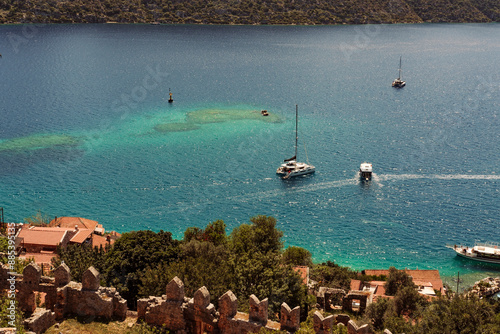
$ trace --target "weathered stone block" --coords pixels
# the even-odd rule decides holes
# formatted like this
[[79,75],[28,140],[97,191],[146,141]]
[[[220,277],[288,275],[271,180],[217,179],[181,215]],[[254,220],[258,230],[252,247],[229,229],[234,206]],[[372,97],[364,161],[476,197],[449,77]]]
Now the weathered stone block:
[[338,323],[342,323],[343,325],[347,326],[348,322],[351,320],[349,316],[345,314],[339,314],[335,316],[335,321],[338,325]]
[[63,262],[60,266],[55,269],[53,273],[54,274],[55,282],[55,286],[58,287],[62,287],[67,284],[71,281],[71,276],[69,267]]
[[166,289],[166,299],[170,301],[178,301],[182,302],[184,299],[185,294],[184,289],[184,283],[176,276],[167,284]]
[[203,309],[207,308],[210,304],[210,294],[208,290],[204,285],[203,287],[199,289],[195,292],[193,300],[194,300],[194,305],[199,308]]
[[373,334],[368,324],[365,324],[361,326],[357,326],[355,322],[352,320],[351,319],[348,323],[347,327],[348,331],[348,334]]
[[236,297],[233,292],[229,290],[223,295],[219,298],[219,312],[222,318],[223,317],[233,317],[236,315],[238,306],[238,302]]
[[35,263],[32,262],[27,266],[24,268],[23,273],[23,283],[33,289],[37,288],[40,282],[41,276],[41,270],[39,266]]
[[29,330],[38,334],[44,333],[48,328],[55,324],[55,313],[50,311],[50,310],[38,308],[29,318],[24,320],[24,324]]
[[82,278],[82,289],[85,290],[96,291],[99,289],[100,285],[100,275],[98,271],[92,266],[89,268],[83,273]]
[[281,304],[280,320],[280,324],[281,330],[285,330],[287,331],[294,332],[298,330],[300,326],[300,307],[298,306],[292,310],[286,303]]
[[332,332],[334,317],[335,316],[331,315],[325,318],[319,311],[316,311],[313,316],[313,323],[314,331],[318,334],[328,334]]
[[264,325],[267,323],[268,319],[268,300],[267,298],[261,301],[254,295],[252,294],[250,297],[249,303],[250,309],[249,315],[250,321],[254,321],[260,323]]

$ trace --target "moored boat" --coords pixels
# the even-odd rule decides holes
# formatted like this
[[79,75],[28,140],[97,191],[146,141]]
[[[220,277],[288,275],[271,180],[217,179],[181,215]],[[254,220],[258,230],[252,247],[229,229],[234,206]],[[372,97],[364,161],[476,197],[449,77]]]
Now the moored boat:
[[406,82],[401,79],[401,74],[402,70],[401,66],[402,58],[400,55],[400,60],[399,73],[398,78],[395,79],[392,84],[393,87],[400,88],[404,87],[406,84]]
[[473,260],[478,261],[490,263],[495,263],[500,264],[500,248],[498,244],[494,243],[476,243],[473,247],[452,245],[447,245],[447,247],[453,249],[457,254],[459,256]]
[[288,179],[297,176],[303,175],[310,174],[315,172],[315,167],[311,165],[301,162],[297,162],[298,140],[298,107],[296,104],[296,127],[295,131],[296,133],[295,140],[295,155],[291,158],[283,160],[285,161],[278,168],[276,172],[277,174],[282,176],[283,179]]

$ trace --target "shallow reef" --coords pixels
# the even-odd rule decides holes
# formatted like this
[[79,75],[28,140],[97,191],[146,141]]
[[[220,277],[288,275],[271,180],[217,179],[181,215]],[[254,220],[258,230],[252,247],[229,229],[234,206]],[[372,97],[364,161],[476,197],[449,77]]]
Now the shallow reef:
[[275,114],[269,112],[267,116],[263,116],[260,110],[241,109],[233,108],[207,108],[203,109],[199,109],[186,113],[186,122],[161,123],[154,126],[154,130],[161,133],[180,132],[192,131],[199,129],[202,124],[231,122],[245,120],[255,120],[270,123],[277,123],[283,121]]
[[273,113],[269,113],[268,116],[263,116],[260,110],[236,109],[222,109],[209,108],[205,109],[201,109],[189,112],[186,118],[187,122],[192,123],[202,124],[211,123],[217,123],[230,121],[245,120],[253,120],[253,119],[271,123],[276,123],[281,121],[277,115]]
[[165,123],[159,124],[154,127],[154,131],[155,130],[162,133],[175,132],[180,132],[191,131],[196,130],[200,128],[199,125],[191,123],[183,123],[177,122],[175,123]]
[[79,145],[81,142],[81,140],[75,137],[69,135],[59,134],[48,134],[44,135],[32,135],[0,141],[0,152],[5,151],[31,151],[35,150],[51,148],[56,147],[73,147]]

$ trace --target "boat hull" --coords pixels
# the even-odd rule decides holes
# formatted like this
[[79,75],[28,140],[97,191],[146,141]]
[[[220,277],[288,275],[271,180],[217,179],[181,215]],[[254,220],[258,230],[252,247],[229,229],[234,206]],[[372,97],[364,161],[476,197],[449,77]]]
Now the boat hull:
[[288,170],[282,167],[278,168],[277,172],[276,173],[281,176],[283,177],[281,178],[288,179],[294,177],[315,173],[315,168],[314,166],[310,166],[305,168],[299,169],[288,169]]
[[366,172],[360,171],[359,174],[360,179],[363,181],[367,181],[371,180],[372,176],[372,172]]
[[454,250],[458,256],[471,260],[481,262],[495,264],[500,264],[500,250],[498,245],[490,245],[480,244],[471,248],[467,247],[459,246],[447,246]]
[[401,88],[405,86],[406,84],[407,83],[403,81],[401,82],[396,82],[396,81],[392,83],[392,86],[396,88]]
[[500,259],[491,259],[480,257],[474,257],[467,255],[462,254],[457,252],[457,255],[463,258],[464,258],[475,261],[487,263],[500,264]]

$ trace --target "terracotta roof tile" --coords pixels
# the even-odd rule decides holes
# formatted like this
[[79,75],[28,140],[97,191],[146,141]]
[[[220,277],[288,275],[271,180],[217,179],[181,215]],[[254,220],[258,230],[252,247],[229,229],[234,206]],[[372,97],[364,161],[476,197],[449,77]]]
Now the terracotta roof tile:
[[98,225],[98,222],[89,219],[77,217],[57,217],[49,223],[49,226],[56,226],[68,228],[73,228],[76,226],[81,229],[89,229],[93,231]]
[[35,244],[45,246],[56,246],[60,244],[68,231],[63,229],[58,231],[51,230],[29,229],[23,229],[19,231],[18,237],[23,239],[24,244]]
[[309,267],[305,266],[297,266],[293,268],[300,276],[302,278],[303,282],[304,285],[308,285],[309,279]]
[[92,230],[88,229],[80,229],[82,230],[78,230],[78,232],[71,238],[70,242],[75,243],[83,243],[86,239],[90,237],[92,233]]
[[[405,272],[412,277],[414,282],[431,282],[433,289],[434,289],[439,291],[443,289],[443,284],[438,270],[413,270],[405,269]],[[363,270],[363,273],[367,275],[378,275],[376,276],[383,275],[388,276],[390,270],[373,270]]]
[[92,236],[92,247],[98,247],[102,246],[104,248],[108,243],[111,244],[111,245],[113,244],[115,240],[112,238],[110,238],[109,242],[107,241],[107,237],[102,236],[94,234]]
[[350,285],[350,290],[361,290],[362,288],[361,280],[356,280],[352,279]]

